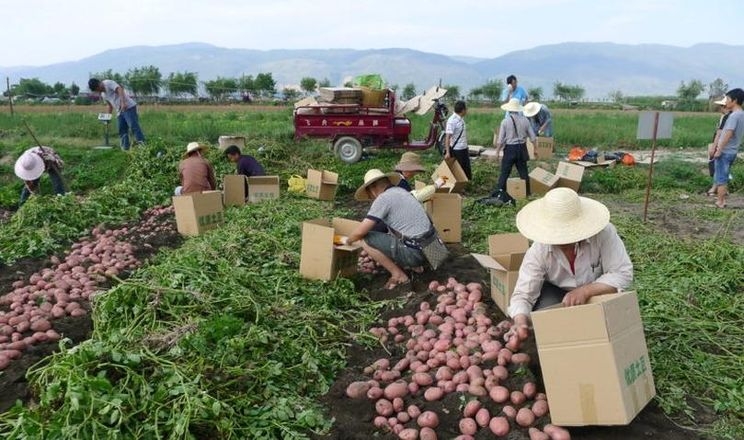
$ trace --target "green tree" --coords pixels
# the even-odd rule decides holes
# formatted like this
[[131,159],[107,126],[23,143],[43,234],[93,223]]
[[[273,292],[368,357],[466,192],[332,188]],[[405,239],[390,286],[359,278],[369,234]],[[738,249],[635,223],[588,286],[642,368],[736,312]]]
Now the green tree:
[[76,97],[78,96],[80,91],[80,87],[74,82],[72,82],[70,88],[70,93],[71,95]]
[[495,80],[490,80],[480,87],[481,94],[485,99],[493,103],[500,102],[504,86],[501,81]]
[[579,85],[574,85],[564,84],[560,82],[555,82],[554,87],[553,93],[559,100],[568,101],[578,101],[584,97],[585,89]]
[[445,85],[441,87],[447,90],[446,96],[454,100],[457,100],[461,98],[459,86],[455,85]]
[[52,95],[54,92],[54,88],[43,82],[37,78],[21,78],[18,84],[16,84],[11,87],[11,91],[14,96],[21,96],[38,98],[42,98],[48,95]]
[[528,95],[530,100],[533,101],[542,101],[543,97],[543,88],[541,87],[532,87],[527,90]]
[[125,78],[122,74],[112,71],[112,69],[108,69],[108,70],[92,74],[90,78],[96,78],[100,80],[108,79],[117,82],[121,86],[127,88],[130,86],[125,82]]
[[185,71],[186,72],[171,72],[165,84],[167,87],[169,94],[174,96],[181,97],[185,95],[191,95],[192,97],[196,97],[198,92],[198,78],[197,73]]
[[255,81],[255,86],[260,95],[266,97],[272,97],[276,92],[276,83],[272,76],[272,73],[260,73],[256,76]]
[[298,99],[300,95],[299,91],[293,88],[285,87],[282,91],[283,100],[286,101],[294,101]]
[[307,94],[309,94],[313,93],[316,89],[318,85],[318,83],[316,79],[311,77],[303,77],[300,82],[300,86],[303,91]]
[[728,84],[724,82],[721,78],[717,78],[708,85],[708,92],[709,98],[718,98],[724,95],[729,88]]
[[242,75],[238,81],[238,88],[243,96],[249,96],[256,93],[256,85],[254,77],[251,75]]
[[469,99],[474,101],[478,101],[482,100],[483,96],[483,91],[481,87],[477,87],[470,90],[468,95]]
[[125,76],[126,81],[130,89],[135,96],[153,96],[158,94],[162,83],[162,75],[160,72],[158,67],[151,65],[128,70]]
[[415,84],[413,83],[409,83],[405,85],[401,94],[401,101],[405,101],[409,100],[415,96],[416,96],[416,91]]
[[60,99],[65,100],[69,99],[70,95],[70,93],[66,86],[62,83],[60,82],[56,82],[53,86],[53,93],[56,97]]
[[236,93],[238,89],[238,81],[233,78],[226,78],[218,77],[217,79],[204,82],[206,92],[215,100],[220,101],[226,100],[224,99],[231,94]]
[[329,79],[328,78],[324,78],[318,82],[318,87],[330,87],[331,85],[331,83]]
[[608,95],[608,97],[612,102],[617,103],[623,103],[624,101],[624,97],[623,93],[619,90],[613,90],[615,91],[611,91]]

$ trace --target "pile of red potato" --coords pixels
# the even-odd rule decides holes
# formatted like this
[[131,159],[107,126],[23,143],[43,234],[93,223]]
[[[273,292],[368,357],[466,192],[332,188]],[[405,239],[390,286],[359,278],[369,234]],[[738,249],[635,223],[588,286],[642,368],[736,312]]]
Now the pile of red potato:
[[87,314],[89,300],[107,284],[110,277],[118,276],[125,271],[131,271],[142,264],[135,256],[135,248],[127,239],[145,241],[156,234],[174,231],[172,207],[155,207],[145,212],[142,220],[137,225],[110,230],[103,230],[98,227],[93,229],[90,236],[72,245],[63,258],[51,257],[51,266],[30,275],[28,279],[14,282],[12,291],[0,297],[0,370],[7,368],[13,360],[18,359],[25,350],[36,344],[60,340],[60,334],[54,329],[53,321],[68,316],[77,317]]
[[[355,399],[369,399],[373,404],[377,415],[374,419],[375,426],[381,430],[391,432],[404,440],[434,440],[438,438],[439,416],[435,411],[421,409],[429,402],[440,400],[449,393],[461,392],[468,401],[462,409],[457,440],[472,440],[479,430],[488,430],[497,437],[506,437],[511,429],[527,429],[531,440],[567,440],[571,438],[567,430],[550,424],[544,425],[541,430],[536,425],[536,420],[548,413],[549,407],[545,394],[539,393],[535,383],[526,381],[520,389],[509,389],[506,382],[509,375],[531,362],[528,354],[519,352],[522,341],[528,337],[527,328],[510,332],[511,322],[503,321],[495,325],[487,314],[480,283],[463,284],[450,277],[445,285],[433,280],[429,286],[429,290],[439,294],[435,306],[423,301],[415,314],[390,318],[386,326],[373,328],[369,331],[383,343],[401,344],[407,349],[405,356],[398,360],[381,358],[363,370],[370,379],[351,383],[346,390],[348,397]],[[498,414],[493,408],[500,408]]]
[[372,275],[384,272],[384,269],[378,264],[369,256],[365,250],[361,250],[358,258],[357,271],[361,273],[372,274]]

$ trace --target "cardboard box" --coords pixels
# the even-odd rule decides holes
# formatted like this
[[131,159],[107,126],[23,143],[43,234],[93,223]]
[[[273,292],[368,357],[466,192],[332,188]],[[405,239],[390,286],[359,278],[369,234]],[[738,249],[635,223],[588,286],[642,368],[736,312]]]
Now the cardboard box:
[[566,162],[559,162],[556,173],[558,180],[557,187],[563,187],[570,188],[579,193],[579,190],[584,171],[584,167]]
[[271,200],[279,198],[280,194],[280,189],[279,176],[254,176],[248,178],[248,202],[253,203],[260,202],[266,200]]
[[447,183],[441,187],[446,189],[450,192],[459,193],[463,192],[469,181],[462,168],[455,158],[450,158],[442,161],[432,175],[432,181],[436,181],[440,177],[446,177]]
[[508,194],[515,199],[519,200],[526,199],[527,195],[526,185],[526,181],[518,177],[517,177],[507,179],[507,183],[506,186]]
[[323,280],[332,280],[339,276],[344,277],[354,274],[357,270],[358,254],[362,244],[358,242],[351,246],[345,245],[334,245],[334,235],[350,235],[361,222],[340,218],[334,218],[330,221],[323,219],[315,219],[302,223],[302,236],[300,270],[301,275],[305,278]]
[[213,229],[220,225],[223,221],[223,200],[221,191],[207,191],[199,193],[192,193],[173,197],[172,201],[175,211],[178,232],[184,235],[199,235],[208,230]]
[[307,173],[306,193],[308,197],[323,200],[333,200],[338,184],[338,174],[327,170],[320,171],[312,169],[309,169]]
[[247,177],[241,174],[232,174],[223,176],[223,190],[224,204],[226,207],[235,206],[241,206],[245,205],[247,196],[246,189]]
[[635,292],[594,296],[588,304],[566,308],[561,305],[531,313],[543,378],[550,406],[551,423],[562,426],[607,425],[627,425],[656,394],[637,298]]
[[478,262],[482,266],[490,270],[491,280],[491,296],[495,303],[506,314],[517,279],[520,267],[526,251],[530,247],[527,239],[519,233],[494,234],[488,237],[489,249],[489,255],[477,254],[471,254]]
[[544,194],[557,185],[559,177],[543,169],[538,167],[533,170],[529,175],[530,179],[530,185],[531,193],[539,195]]
[[226,135],[224,136],[219,136],[218,143],[220,150],[224,150],[228,147],[232,145],[239,147],[242,151],[245,147],[245,136],[236,136]]
[[440,238],[447,243],[457,243],[461,242],[461,220],[462,198],[459,194],[449,193],[435,193],[432,198],[424,203],[425,209],[430,216]]
[[537,159],[544,160],[551,159],[554,155],[554,137],[537,137],[536,141],[535,154]]

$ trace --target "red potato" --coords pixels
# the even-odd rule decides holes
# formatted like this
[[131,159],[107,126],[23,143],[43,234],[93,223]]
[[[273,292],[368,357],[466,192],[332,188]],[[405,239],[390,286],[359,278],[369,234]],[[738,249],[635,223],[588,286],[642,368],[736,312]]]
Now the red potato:
[[360,399],[366,397],[368,392],[371,387],[368,381],[357,381],[349,384],[346,389],[346,395],[353,399]]
[[5,346],[5,349],[22,351],[26,349],[27,345],[24,341],[20,340],[21,341],[17,341],[9,343]]
[[4,356],[7,358],[12,360],[17,359],[21,356],[21,351],[17,350],[7,349],[0,351],[0,356]]
[[468,393],[472,394],[472,395],[480,397],[488,395],[488,393],[484,387],[479,385],[470,384],[469,388],[468,389]]
[[550,440],[548,434],[545,433],[541,431],[537,428],[531,427],[528,432],[530,440]]
[[502,409],[502,413],[509,419],[515,419],[517,414],[517,410],[513,407],[510,405],[505,405]]
[[530,357],[528,354],[524,353],[514,353],[511,357],[511,362],[515,364],[521,365],[522,364],[528,364],[530,361]]
[[41,318],[31,323],[30,327],[32,331],[39,332],[45,332],[50,329],[51,329],[51,325],[47,319]]
[[457,385],[456,386],[455,391],[465,393],[469,391],[470,385],[468,384],[459,384]]
[[537,393],[537,395],[535,397],[536,400],[547,400],[547,397],[545,393]]
[[533,404],[532,406],[532,410],[536,418],[539,418],[543,416],[548,413],[549,409],[548,402],[545,400],[536,400]]
[[409,405],[406,411],[408,414],[412,419],[417,418],[421,415],[421,411],[418,406],[414,405]]
[[407,395],[408,391],[408,387],[406,382],[402,381],[398,381],[388,385],[384,389],[384,395],[387,399],[392,400],[397,397],[403,397]]
[[388,417],[393,414],[393,407],[391,402],[383,398],[381,398],[376,402],[375,407],[376,411],[379,415]]
[[482,405],[480,401],[478,400],[470,400],[465,406],[463,410],[463,416],[466,417],[474,417],[479,410],[480,410]]
[[526,398],[524,394],[520,391],[512,391],[510,395],[510,400],[513,405],[518,406],[522,404],[526,401]]
[[471,436],[476,434],[478,428],[475,420],[471,418],[462,418],[459,423],[459,428],[461,433],[467,435],[471,435]]
[[438,416],[435,412],[431,411],[424,411],[418,416],[417,420],[417,424],[421,427],[428,427],[434,429],[439,425],[439,421]]
[[475,416],[475,420],[477,424],[481,427],[485,427],[489,425],[491,418],[490,414],[487,408],[482,408],[477,411],[477,412]]
[[384,382],[392,382],[401,377],[401,375],[400,371],[395,370],[385,371],[381,371],[379,370],[375,373],[379,372],[379,379]]
[[46,332],[38,331],[40,332],[35,332],[32,336],[34,340],[38,343],[42,343],[47,341],[48,339]]
[[438,400],[442,398],[444,394],[444,392],[441,388],[437,387],[429,387],[424,393],[424,399],[427,401],[434,401]]
[[528,382],[524,384],[522,391],[527,399],[533,399],[537,393],[537,388],[535,383],[533,382]]
[[22,321],[15,325],[16,330],[20,333],[23,333],[27,331],[31,328],[32,324],[28,321]]
[[53,341],[51,342],[58,341],[60,338],[60,336],[55,330],[51,329],[50,329],[45,332],[49,341]]
[[504,403],[509,399],[510,395],[509,391],[506,387],[502,386],[495,386],[490,390],[489,395],[492,400],[497,403]]
[[0,371],[4,370],[6,368],[10,365],[11,360],[4,355],[2,354],[0,354]]
[[510,427],[509,426],[509,421],[504,417],[495,417],[490,420],[489,424],[489,428],[494,435],[499,436],[506,436],[509,432]]
[[409,382],[408,385],[409,394],[414,395],[420,390],[420,386],[414,382]]
[[417,429],[411,428],[406,428],[401,431],[398,435],[398,437],[402,440],[417,440],[419,436],[419,433]]
[[395,397],[392,402],[394,411],[397,413],[403,411],[404,407],[404,402],[402,398],[398,397]]
[[467,383],[469,378],[468,377],[467,373],[463,371],[459,371],[453,376],[452,381],[456,384],[460,384]]
[[438,438],[436,433],[432,428],[426,427],[422,427],[419,433],[419,439],[422,440],[438,440]]
[[551,424],[547,424],[542,430],[549,436],[550,440],[570,440],[570,435],[569,431],[561,427]]
[[505,346],[507,348],[514,353],[518,351],[520,351],[519,350],[521,346],[521,342],[516,334],[513,334],[509,339]]
[[87,312],[85,309],[80,308],[73,310],[70,314],[70,316],[75,317],[83,316],[87,314]]
[[528,427],[532,425],[535,420],[535,416],[531,409],[524,407],[520,408],[515,419],[518,424],[523,427]]
[[397,416],[396,417],[399,422],[403,424],[404,424],[410,421],[411,419],[411,417],[407,414],[409,413],[402,411],[404,412],[398,412]]

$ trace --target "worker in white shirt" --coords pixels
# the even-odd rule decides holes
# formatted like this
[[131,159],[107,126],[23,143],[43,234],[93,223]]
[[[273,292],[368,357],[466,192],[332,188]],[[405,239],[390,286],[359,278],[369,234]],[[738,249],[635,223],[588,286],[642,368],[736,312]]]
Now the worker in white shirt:
[[515,223],[521,234],[533,242],[524,257],[508,310],[517,329],[528,327],[530,312],[563,302],[564,306],[574,306],[587,303],[592,296],[625,291],[630,287],[633,280],[633,267],[624,245],[615,228],[610,222],[610,215],[606,206],[597,201],[580,196],[573,190],[566,188],[557,188],[550,191],[542,198],[529,203],[518,212]]

